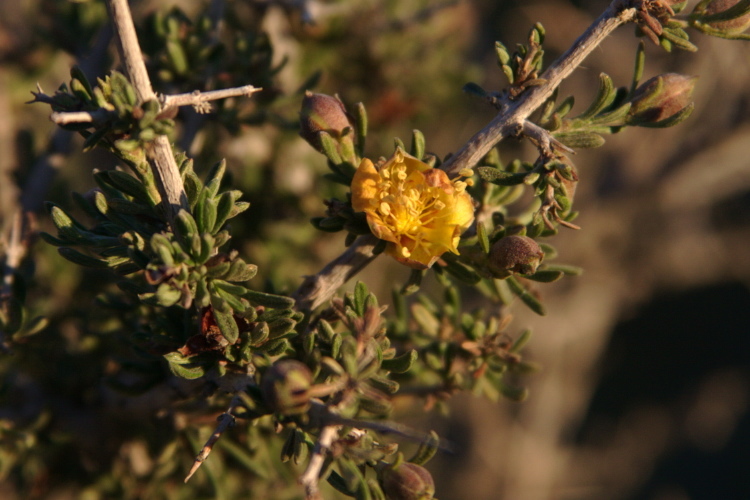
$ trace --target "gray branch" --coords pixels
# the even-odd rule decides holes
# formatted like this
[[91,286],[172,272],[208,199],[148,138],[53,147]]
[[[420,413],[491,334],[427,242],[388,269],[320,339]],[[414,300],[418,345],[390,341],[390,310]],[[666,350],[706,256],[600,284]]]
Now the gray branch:
[[160,95],[159,98],[163,109],[190,105],[195,107],[198,112],[207,112],[206,105],[209,101],[241,96],[249,96],[262,90],[251,85],[244,85],[246,86],[204,92],[196,91],[188,93],[173,95]]
[[[119,51],[125,71],[135,89],[140,102],[145,102],[156,98],[146,68],[140,48],[127,0],[106,0],[111,20],[115,30]],[[171,226],[176,230],[174,220],[179,210],[184,209],[189,211],[189,206],[178,167],[176,163],[170,143],[166,136],[157,136],[149,149],[149,162],[154,170],[166,214]]]

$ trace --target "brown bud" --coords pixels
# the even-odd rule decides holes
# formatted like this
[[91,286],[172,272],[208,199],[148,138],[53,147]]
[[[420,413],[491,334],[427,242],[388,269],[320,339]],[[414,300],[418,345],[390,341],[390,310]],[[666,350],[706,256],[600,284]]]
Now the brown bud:
[[536,270],[544,257],[544,253],[536,241],[529,237],[517,235],[510,235],[502,238],[493,244],[490,250],[489,259],[489,263],[490,269],[496,272],[509,271],[515,273],[528,275],[536,272]]
[[276,412],[286,415],[292,415],[306,412],[310,405],[310,397],[309,392],[312,382],[312,375],[308,367],[299,361],[287,359],[278,361],[268,368],[261,383],[261,389],[265,402]]
[[[710,22],[706,23],[712,28],[723,31],[730,35],[735,35],[740,34],[747,30],[750,25],[750,13],[731,20]],[[704,15],[713,15],[727,10],[737,4],[740,0],[714,0],[705,7]]]
[[386,469],[382,474],[381,485],[388,500],[429,500],[433,498],[435,491],[434,481],[430,473],[425,468],[413,463],[404,462],[394,467]]
[[320,132],[325,131],[335,138],[339,138],[346,127],[352,126],[343,103],[335,97],[323,94],[316,94],[306,90],[300,112],[300,135],[317,150],[322,152],[320,137]]
[[658,122],[673,116],[691,103],[692,94],[697,77],[671,73],[667,73],[651,78],[636,89],[631,100],[631,107],[628,114],[627,123],[634,125]]

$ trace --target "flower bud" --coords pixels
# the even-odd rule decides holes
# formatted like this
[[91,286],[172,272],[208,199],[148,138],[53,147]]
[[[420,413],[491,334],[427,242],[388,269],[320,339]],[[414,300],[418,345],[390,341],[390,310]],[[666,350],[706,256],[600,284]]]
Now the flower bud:
[[489,266],[492,271],[502,273],[502,271],[508,271],[515,273],[527,275],[534,274],[539,265],[544,257],[544,253],[536,241],[529,237],[517,235],[506,236],[494,243],[490,250],[489,259]]
[[292,415],[306,412],[310,405],[310,397],[309,392],[312,382],[312,375],[307,365],[295,360],[288,359],[278,361],[268,368],[261,383],[261,389],[265,402],[276,412],[286,415]]
[[434,481],[430,473],[425,468],[413,463],[404,462],[396,466],[387,469],[382,473],[381,486],[388,500],[429,500],[433,498],[435,491]]
[[636,89],[631,100],[631,106],[627,119],[628,124],[635,125],[658,122],[671,117],[682,110],[690,104],[697,76],[687,76],[674,73],[667,73],[651,78]]
[[[729,35],[737,35],[742,33],[750,27],[750,13],[731,20],[710,22],[706,24],[710,27],[724,32]],[[727,10],[737,4],[740,0],[714,0],[705,7],[704,15],[713,15]]]
[[300,112],[300,135],[318,151],[323,152],[319,133],[325,131],[335,139],[340,137],[346,127],[352,126],[343,103],[335,97],[323,94],[316,94],[306,90]]

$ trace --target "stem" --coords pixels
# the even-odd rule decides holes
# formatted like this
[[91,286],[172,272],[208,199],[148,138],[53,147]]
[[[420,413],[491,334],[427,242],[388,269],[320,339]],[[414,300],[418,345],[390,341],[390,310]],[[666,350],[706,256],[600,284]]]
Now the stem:
[[[513,101],[507,100],[500,107],[501,111],[488,125],[477,133],[454,155],[444,162],[441,168],[451,175],[456,175],[462,168],[472,168],[503,138],[533,129],[526,125],[526,119],[546,101],[563,80],[569,76],[602,41],[618,27],[635,19],[635,6],[640,0],[613,0],[609,6],[563,55],[558,58],[540,77],[546,83],[529,88]],[[308,276],[293,296],[297,301],[297,309],[313,309],[329,300],[338,288],[370,263],[374,258],[372,251],[377,240],[372,236],[361,237],[340,256],[326,266],[316,275]]]
[[313,310],[330,299],[337,289],[376,258],[373,251],[378,241],[373,235],[360,236],[345,252],[325,266],[318,274],[306,277],[302,284],[292,296],[296,301],[296,309],[301,310]]
[[[5,261],[2,267],[2,281],[0,285],[0,309],[6,318],[10,317],[10,302],[13,298],[13,290],[15,275],[28,252],[30,243],[29,234],[31,230],[31,220],[30,215],[19,210],[13,215],[7,241],[3,241],[5,248]],[[5,338],[6,331],[0,328],[0,353],[10,353],[9,339]]]
[[476,134],[454,155],[441,166],[450,176],[455,175],[463,168],[470,168],[477,164],[494,146],[504,138],[522,129],[525,120],[549,98],[562,81],[570,75],[597,46],[619,26],[634,19],[635,11],[632,0],[614,0],[609,6],[575,42],[572,46],[553,63],[539,78],[547,82],[542,85],[530,87],[514,101],[506,101],[507,106],[483,129]]
[[[134,87],[140,102],[156,99],[146,68],[140,48],[127,0],[106,0],[111,20],[115,30],[118,48],[126,74]],[[152,142],[148,152],[149,162],[154,172],[162,199],[167,218],[172,228],[176,230],[174,220],[180,209],[189,210],[189,206],[178,167],[175,160],[171,146],[167,137],[160,135]]]
[[306,500],[316,500],[321,498],[318,487],[319,476],[325,461],[325,456],[326,452],[331,446],[338,433],[340,426],[333,425],[324,426],[316,443],[307,467],[303,474],[299,478],[299,482],[305,487]]
[[232,399],[226,411],[217,418],[218,422],[217,426],[212,434],[202,448],[196,457],[192,466],[187,476],[185,477],[184,481],[186,484],[189,480],[208,457],[216,443],[223,433],[235,423],[235,417],[231,414],[234,410],[241,402],[240,398],[235,395]]

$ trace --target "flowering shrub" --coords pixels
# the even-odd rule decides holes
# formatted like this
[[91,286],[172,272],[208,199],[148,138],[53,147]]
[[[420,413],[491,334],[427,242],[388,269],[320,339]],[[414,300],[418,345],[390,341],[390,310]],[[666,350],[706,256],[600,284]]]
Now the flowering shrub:
[[[508,85],[490,91],[470,82],[465,88],[498,114],[454,153],[441,158],[429,151],[424,133],[414,129],[409,147],[397,138],[394,149],[371,123],[413,108],[391,93],[348,107],[341,98],[308,90],[318,84],[314,74],[288,96],[281,90],[272,42],[259,28],[267,7],[234,5],[223,21],[215,4],[194,21],[177,8],[154,14],[137,33],[126,0],[106,0],[123,71],[87,71],[77,66],[51,96],[38,87],[31,101],[49,106],[54,124],[81,135],[84,152],[99,147],[113,164],[93,171],[94,188],[72,195],[76,209],[50,202],[46,206],[51,230],[38,235],[65,260],[89,270],[85,287],[99,306],[81,308],[72,327],[63,313],[54,322],[31,314],[20,269],[31,242],[30,215],[18,215],[7,238],[0,329],[3,348],[23,354],[16,359],[52,366],[33,337],[49,327],[67,340],[79,334],[92,340],[79,344],[87,363],[60,365],[62,381],[87,367],[94,372],[69,390],[112,405],[99,417],[104,421],[133,401],[146,406],[144,413],[170,419],[163,434],[147,424],[149,465],[127,479],[125,460],[101,467],[92,483],[102,497],[148,498],[198,497],[211,488],[216,496],[297,497],[316,499],[334,494],[324,484],[346,496],[365,499],[431,499],[437,492],[426,463],[447,446],[436,432],[405,426],[399,400],[418,400],[426,411],[450,408],[450,397],[465,391],[492,399],[526,400],[523,375],[537,368],[522,355],[531,333],[512,325],[511,305],[517,300],[539,315],[547,314],[538,287],[582,272],[578,267],[556,263],[556,249],[546,241],[562,230],[578,230],[574,205],[579,173],[571,158],[576,150],[603,146],[604,136],[635,127],[665,128],[686,120],[692,111],[696,77],[667,73],[642,81],[646,44],[637,45],[633,78],[620,88],[604,73],[586,111],[572,117],[573,97],[559,99],[559,86],[616,27],[633,22],[638,34],[667,50],[695,50],[687,30],[733,39],[746,39],[750,1],[702,1],[687,15],[685,2],[658,0],[615,0],[557,61],[544,65],[545,29],[537,23],[513,53],[498,41],[494,53]],[[34,489],[24,482],[43,466],[46,452],[35,445],[36,432],[50,432],[49,449],[64,453],[64,440],[41,411],[32,420],[4,419],[2,479],[13,474],[23,491]],[[316,160],[288,161],[289,171],[263,164],[262,153],[233,171],[224,159],[202,166],[214,153],[212,140],[252,129],[267,147],[277,137],[279,159],[294,148],[286,130],[293,129],[323,157],[328,171],[318,176]],[[383,252],[410,269],[404,282],[388,278],[394,289],[389,310],[379,291],[358,280],[348,293],[339,290]],[[318,271],[284,280],[328,233],[344,232],[345,249]],[[533,145],[534,161],[501,161],[497,144],[513,136]],[[104,33],[104,15],[95,2],[73,2],[70,25],[94,19]],[[286,228],[281,244],[273,241],[271,225],[322,211],[311,222],[314,229]],[[270,189],[279,176],[316,186],[294,196]],[[428,272],[441,288],[442,300],[434,301],[420,287]],[[265,147],[249,141],[235,147],[249,156]],[[470,309],[461,296],[483,297],[485,308]],[[101,378],[108,382],[94,397],[88,391]],[[21,373],[27,368],[10,360],[4,369]],[[312,16],[299,2],[300,20]],[[303,164],[303,174],[294,176],[294,163]],[[244,252],[266,261],[256,265]]]

